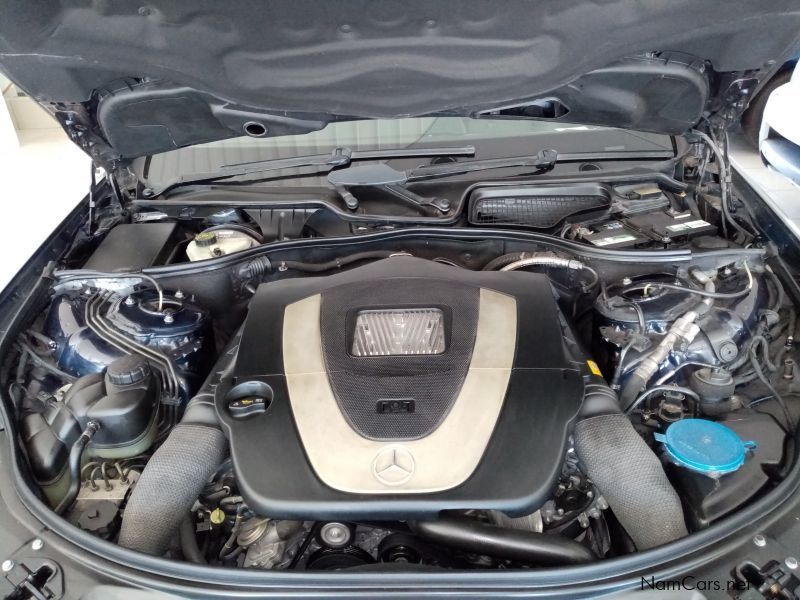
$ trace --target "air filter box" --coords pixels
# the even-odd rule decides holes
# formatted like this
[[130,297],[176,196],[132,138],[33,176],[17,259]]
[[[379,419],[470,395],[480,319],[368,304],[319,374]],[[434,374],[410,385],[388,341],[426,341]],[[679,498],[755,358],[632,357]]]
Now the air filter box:
[[131,224],[120,224],[112,228],[85,264],[83,269],[105,272],[137,271],[147,267],[165,263],[172,249],[177,227],[176,223],[135,223]]

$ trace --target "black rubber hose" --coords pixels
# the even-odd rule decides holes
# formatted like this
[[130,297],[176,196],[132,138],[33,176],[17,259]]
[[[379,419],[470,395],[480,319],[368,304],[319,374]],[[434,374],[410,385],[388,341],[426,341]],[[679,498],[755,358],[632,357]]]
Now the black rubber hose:
[[358,261],[382,259],[387,258],[398,253],[394,251],[369,251],[348,255],[323,263],[311,263],[296,261],[275,261],[279,269],[283,268],[305,272],[324,272],[340,268]]
[[782,307],[785,300],[785,293],[783,285],[777,275],[768,267],[764,270],[766,275],[774,287],[775,291],[775,297],[774,302],[770,305],[770,309],[777,313]]
[[124,547],[156,556],[162,556],[178,531],[180,523],[201,492],[207,481],[225,457],[227,450],[227,441],[219,428],[182,423],[173,429],[167,438],[150,459],[136,483],[126,505],[119,537],[119,544]]
[[666,475],[658,457],[642,438],[624,414],[606,414],[583,419],[576,424],[574,436],[576,453],[587,474],[608,503],[614,514],[640,550],[656,547],[686,536],[687,530],[680,499]]
[[574,433],[575,451],[586,473],[603,496],[619,521],[640,550],[664,544],[688,535],[680,499],[668,479],[658,457],[637,432],[628,417],[622,414],[615,393],[601,377],[592,377],[585,386],[584,399]]
[[181,521],[179,531],[180,545],[184,558],[189,562],[197,564],[208,564],[202,553],[198,544],[193,520],[190,515]]
[[581,564],[598,560],[589,548],[569,538],[556,534],[547,534],[499,527],[469,518],[444,515],[433,521],[417,521],[409,522],[410,527],[415,534],[431,542],[465,551],[532,564],[550,566]]
[[628,418],[620,413],[619,405],[613,401],[614,392],[599,379],[593,384],[587,385],[584,402],[574,434],[575,450],[586,472],[608,503],[617,518],[640,550],[664,544],[687,535],[680,499],[669,481],[657,456],[636,431]]
[[620,413],[619,403],[616,394],[600,376],[592,376],[585,385],[583,402],[579,414],[579,419],[584,419],[596,416]]
[[70,478],[70,482],[68,490],[66,494],[55,508],[57,514],[62,515],[74,502],[77,497],[80,488],[81,480],[81,460],[86,447],[94,435],[100,428],[98,423],[94,421],[89,421],[84,430],[71,448],[68,460],[68,466]]
[[34,363],[35,366],[42,368],[63,380],[70,383],[74,383],[78,378],[59,369],[58,367],[48,362],[36,354],[32,348],[26,343],[22,341],[18,341],[20,347],[23,352],[27,352],[29,360]]
[[655,283],[638,283],[628,286],[623,289],[623,293],[628,293],[637,291],[641,291],[648,287],[655,289],[667,289],[680,291],[701,296],[705,298],[722,299],[737,299],[748,295],[752,291],[750,287],[734,292],[713,292],[696,288],[660,282]]
[[215,390],[221,379],[228,376],[233,365],[241,335],[241,329],[222,354],[218,363],[198,393],[189,403],[181,421],[171,432],[146,465],[135,485],[125,507],[118,545],[134,550],[157,556],[163,555],[179,529],[181,522],[228,453],[228,443],[220,427],[214,404]]
[[620,394],[620,406],[623,411],[627,411],[630,406],[636,401],[641,391],[645,388],[647,381],[641,376],[635,372],[629,375],[622,388]]

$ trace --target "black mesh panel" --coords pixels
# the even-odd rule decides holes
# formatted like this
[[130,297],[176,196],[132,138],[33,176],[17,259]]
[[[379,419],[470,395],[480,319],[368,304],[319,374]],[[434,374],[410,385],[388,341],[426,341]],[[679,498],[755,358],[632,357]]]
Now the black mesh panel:
[[485,198],[477,200],[473,208],[470,222],[477,224],[494,224],[525,225],[538,228],[552,228],[568,217],[581,212],[594,209],[605,208],[608,204],[608,200],[601,196],[572,196],[562,197],[558,196],[546,197],[538,196],[534,197]]
[[[354,429],[367,438],[385,440],[406,440],[424,437],[437,428],[449,411],[460,390],[468,369],[476,335],[479,301],[479,288],[459,283],[412,278],[395,278],[340,286],[323,293],[321,311],[322,348],[333,391],[344,415]],[[438,307],[445,311],[446,351],[441,355],[361,357],[351,356],[352,336],[356,313],[366,308]],[[413,412],[380,412],[377,404],[387,400],[413,401]]]

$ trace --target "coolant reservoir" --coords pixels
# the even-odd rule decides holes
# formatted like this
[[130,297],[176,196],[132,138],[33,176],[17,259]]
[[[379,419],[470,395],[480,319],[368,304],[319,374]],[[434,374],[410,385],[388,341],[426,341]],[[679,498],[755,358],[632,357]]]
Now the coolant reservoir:
[[245,232],[232,229],[218,229],[211,231],[204,231],[198,234],[187,246],[186,252],[190,261],[196,261],[214,258],[246,250],[258,244],[256,240]]

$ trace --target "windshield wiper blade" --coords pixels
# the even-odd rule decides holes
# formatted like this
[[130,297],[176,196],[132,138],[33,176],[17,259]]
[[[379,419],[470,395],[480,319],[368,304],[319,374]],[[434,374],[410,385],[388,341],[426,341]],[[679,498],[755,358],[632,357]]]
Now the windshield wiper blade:
[[451,206],[446,199],[436,198],[426,198],[413,193],[405,188],[405,184],[454,176],[472,172],[504,168],[527,167],[535,168],[540,174],[553,168],[558,161],[558,152],[552,149],[543,149],[535,155],[470,161],[421,166],[411,170],[399,171],[385,164],[366,165],[331,171],[328,175],[327,180],[338,192],[350,210],[358,209],[358,200],[347,188],[356,186],[379,187],[402,199],[421,206],[431,206],[442,212],[447,212]]
[[315,167],[313,171],[302,175],[309,175],[321,172],[327,172],[350,164],[354,161],[447,156],[474,156],[475,146],[461,146],[457,147],[408,148],[377,150],[354,150],[344,147],[337,147],[331,153],[299,156],[295,157],[223,165],[219,170],[202,173],[194,173],[182,176],[171,182],[162,189],[150,192],[149,196],[157,196],[177,187],[196,184],[208,183],[246,175],[295,168]]
[[555,166],[559,158],[556,149],[544,149],[533,156],[527,156],[491,159],[430,165],[424,165],[408,172],[406,183],[428,180],[457,175],[478,171],[503,168],[530,167],[539,170],[550,170]]
[[545,149],[535,155],[448,163],[421,166],[411,170],[399,171],[386,164],[364,165],[331,171],[328,176],[328,182],[335,186],[372,186],[399,185],[492,169],[520,167],[532,167],[538,170],[548,170],[554,167],[558,159],[558,152],[552,149]]

